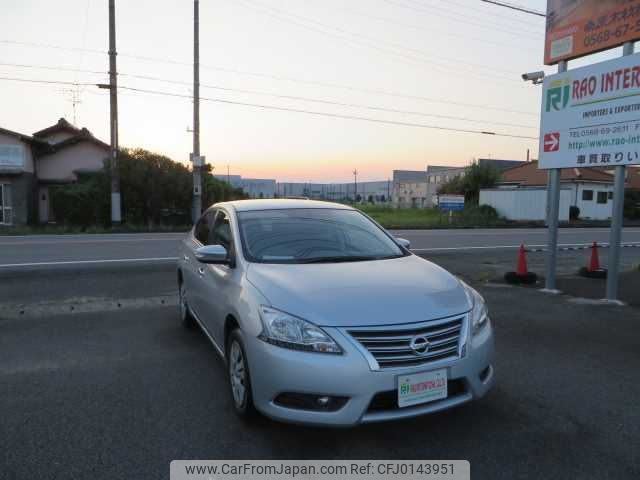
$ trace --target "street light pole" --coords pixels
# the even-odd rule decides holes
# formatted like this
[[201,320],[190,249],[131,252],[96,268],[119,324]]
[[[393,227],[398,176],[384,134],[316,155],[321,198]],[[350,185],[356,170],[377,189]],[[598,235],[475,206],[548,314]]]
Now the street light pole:
[[115,0],[109,0],[109,79],[110,101],[110,159],[111,181],[111,221],[113,225],[118,225],[122,222],[121,209],[120,182],[118,162],[118,117],[117,94],[116,32],[115,27]]

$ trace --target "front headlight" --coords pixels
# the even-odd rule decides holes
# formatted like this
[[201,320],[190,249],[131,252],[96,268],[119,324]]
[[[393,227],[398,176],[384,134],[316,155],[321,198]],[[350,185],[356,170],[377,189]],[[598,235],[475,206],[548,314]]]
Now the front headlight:
[[469,301],[472,306],[471,317],[472,332],[475,336],[488,322],[488,309],[482,296],[474,289],[464,282],[460,280]]
[[302,319],[270,307],[262,305],[260,307],[260,314],[264,328],[259,337],[262,340],[275,345],[286,348],[315,352],[341,354],[342,350],[333,339],[328,336],[325,332],[318,327]]

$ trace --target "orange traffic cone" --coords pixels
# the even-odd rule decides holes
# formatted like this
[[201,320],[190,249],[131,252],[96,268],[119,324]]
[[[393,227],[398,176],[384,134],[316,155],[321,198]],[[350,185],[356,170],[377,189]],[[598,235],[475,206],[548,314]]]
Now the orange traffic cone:
[[523,243],[521,243],[518,256],[517,267],[516,274],[521,277],[528,275],[528,270],[526,256],[526,251]]
[[517,262],[517,267],[515,272],[507,272],[504,276],[506,282],[513,284],[534,284],[537,280],[537,274],[528,271],[526,255],[526,250],[523,243],[520,245]]
[[598,247],[597,242],[594,241],[592,246],[591,249],[591,254],[590,261],[588,269],[591,273],[595,271],[600,270],[600,265],[598,251]]
[[588,266],[580,269],[578,273],[582,276],[588,278],[602,279],[607,277],[607,270],[600,266],[598,251],[598,244],[594,241],[590,248],[591,252]]

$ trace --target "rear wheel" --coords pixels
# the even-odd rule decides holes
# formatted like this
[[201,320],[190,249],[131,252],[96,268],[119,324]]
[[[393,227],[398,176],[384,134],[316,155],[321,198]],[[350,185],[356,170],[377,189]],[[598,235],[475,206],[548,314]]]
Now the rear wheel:
[[236,412],[244,419],[249,419],[257,415],[253,402],[249,368],[241,336],[237,328],[230,334],[227,353],[228,374],[232,400]]
[[187,294],[184,282],[180,282],[179,287],[179,307],[180,317],[182,325],[186,328],[193,328],[195,325],[195,320],[190,312],[187,300]]

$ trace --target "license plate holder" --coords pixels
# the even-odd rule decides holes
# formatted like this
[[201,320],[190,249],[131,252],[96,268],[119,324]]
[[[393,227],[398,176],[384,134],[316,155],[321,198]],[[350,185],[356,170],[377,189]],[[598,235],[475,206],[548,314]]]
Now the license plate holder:
[[407,407],[435,401],[447,398],[447,379],[448,381],[447,369],[440,369],[431,371],[402,375],[397,376],[397,398],[399,408]]

